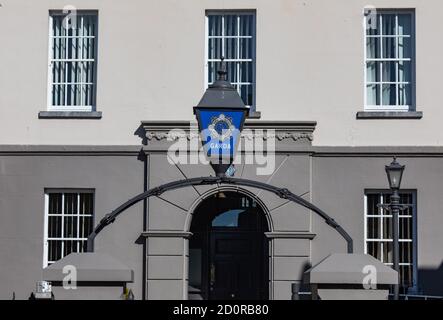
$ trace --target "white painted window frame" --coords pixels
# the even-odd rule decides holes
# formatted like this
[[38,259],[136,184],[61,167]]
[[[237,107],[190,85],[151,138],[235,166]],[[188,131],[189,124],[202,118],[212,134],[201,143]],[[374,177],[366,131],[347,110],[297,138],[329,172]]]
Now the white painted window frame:
[[[64,217],[66,216],[64,213],[64,197],[66,193],[77,193],[77,208],[79,211],[80,205],[80,193],[89,193],[93,195],[93,210],[92,214],[84,214],[80,215],[78,211],[75,215],[68,215],[71,217],[76,216],[77,220],[77,234],[79,234],[80,222],[80,217],[92,217],[92,226],[94,226],[95,212],[95,189],[52,189],[45,189],[44,198],[44,211],[43,246],[43,268],[50,266],[48,265],[56,261],[49,261],[48,259],[49,241],[54,240],[59,240],[86,241],[88,238],[80,238],[76,237],[70,238],[63,237],[64,231]],[[62,216],[61,225],[61,232],[62,236],[58,238],[52,238],[48,237],[49,219],[50,216]],[[62,214],[49,214],[49,195],[56,193],[62,193]],[[63,254],[64,248],[64,244],[62,241],[62,247],[61,249]],[[79,245],[77,242],[77,252],[79,252]]]
[[[257,19],[255,10],[207,10],[205,16],[205,65],[204,88],[205,91],[211,83],[208,82],[209,62],[219,62],[221,59],[209,59],[208,53],[209,49],[209,16],[214,15],[253,15],[253,35],[248,37],[248,36],[228,36],[231,38],[237,38],[237,55],[239,58],[239,49],[240,51],[239,40],[242,38],[252,38],[252,59],[229,59],[225,58],[224,61],[229,62],[252,62],[252,82],[241,82],[239,76],[239,66],[237,66],[237,82],[232,85],[251,85],[252,93],[252,105],[247,105],[251,111],[256,111],[256,48],[257,28],[256,23]],[[219,38],[224,39],[224,18],[222,19],[222,36],[210,36],[213,38]],[[222,46],[222,52],[224,52],[225,42],[221,40]],[[237,27],[240,31],[239,22],[239,17],[237,20]],[[241,94],[240,89],[237,93]]]
[[[98,35],[98,22],[99,18],[98,11],[90,10],[78,10],[76,15],[92,15],[96,17],[95,31],[94,29],[96,42],[94,54],[94,59],[52,59],[52,44],[54,36],[52,32],[53,20],[53,16],[62,16],[67,15],[60,11],[50,11],[49,15],[48,44],[48,66],[47,89],[47,111],[66,112],[91,112],[96,111],[97,87],[97,77]],[[94,83],[80,83],[78,84],[93,85],[92,95],[93,105],[62,106],[54,106],[52,103],[52,87],[54,84],[52,77],[52,69],[54,61],[86,61],[84,62],[93,61],[94,63],[94,68],[93,72],[94,76]],[[81,95],[83,94],[83,90],[81,90]]]
[[[399,219],[406,218],[412,218],[412,239],[399,239],[399,242],[413,242],[412,257],[412,263],[400,263],[399,266],[412,266],[412,273],[413,285],[407,289],[410,293],[414,293],[418,291],[418,264],[417,241],[417,191],[406,189],[401,191],[401,193],[407,193],[412,195],[412,215],[403,215],[399,216]],[[392,242],[392,239],[373,239],[367,237],[367,226],[368,218],[380,218],[383,225],[383,218],[392,218],[393,215],[381,208],[378,208],[379,215],[369,215],[367,207],[367,196],[375,194],[379,195],[379,203],[383,203],[383,195],[391,194],[391,190],[381,189],[366,189],[364,192],[364,228],[363,232],[364,236],[364,253],[368,255],[368,242]],[[392,267],[393,263],[384,263],[384,264]],[[383,250],[381,250],[381,258],[383,262]],[[382,235],[382,228],[379,233]]]
[[[377,9],[377,22],[382,28],[382,14],[396,14],[396,24],[397,34],[392,36],[395,40],[396,59],[382,58],[367,58],[367,39],[371,37],[378,37],[383,38],[378,35],[374,36],[367,35],[366,27],[364,28],[364,41],[363,45],[364,51],[364,111],[390,111],[401,112],[416,111],[416,72],[415,68],[416,52],[416,35],[415,10],[403,9]],[[382,73],[380,69],[380,82],[372,83],[367,81],[367,65],[368,61],[380,62],[389,61],[411,61],[411,82],[382,82]],[[382,105],[382,92],[383,84],[410,84],[411,88],[411,105],[398,105],[399,96],[397,85],[396,88],[396,105]],[[411,17],[411,33],[410,37],[411,41],[411,58],[398,58],[398,38],[404,36],[398,36],[398,14],[409,14]],[[380,105],[368,105],[367,93],[367,86],[371,84],[378,84],[380,85]],[[380,41],[380,52],[383,52],[383,41]],[[396,80],[398,80],[398,64],[396,64]],[[365,26],[366,22],[367,17],[365,17]],[[380,64],[380,68],[382,68],[382,64]]]

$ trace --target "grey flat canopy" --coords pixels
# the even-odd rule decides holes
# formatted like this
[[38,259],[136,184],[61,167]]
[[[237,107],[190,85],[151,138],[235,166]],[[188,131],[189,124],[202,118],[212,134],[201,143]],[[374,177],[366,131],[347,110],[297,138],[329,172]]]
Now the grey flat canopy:
[[316,265],[307,270],[304,274],[305,280],[312,284],[356,284],[360,285],[363,283],[363,279],[368,275],[368,270],[373,271],[375,267],[377,283],[381,285],[398,284],[398,275],[396,271],[369,255],[363,254],[331,254]]
[[67,266],[75,266],[77,273],[77,282],[133,282],[134,278],[134,272],[119,261],[107,254],[91,252],[92,253],[72,253],[58,261],[48,267],[43,269],[43,279],[47,281],[62,281],[66,277],[67,273],[63,273],[63,269]]

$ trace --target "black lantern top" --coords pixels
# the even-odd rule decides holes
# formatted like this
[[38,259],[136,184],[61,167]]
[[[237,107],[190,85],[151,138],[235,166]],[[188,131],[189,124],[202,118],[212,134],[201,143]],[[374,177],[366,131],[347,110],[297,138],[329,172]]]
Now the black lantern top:
[[397,162],[396,157],[394,157],[393,160],[390,165],[386,166],[385,167],[389,183],[391,189],[397,190],[400,189],[401,182],[403,173],[405,166],[401,165]]
[[216,81],[211,85],[208,88],[205,92],[198,105],[194,109],[194,114],[196,113],[196,109],[201,108],[212,108],[235,109],[243,109],[246,111],[248,110],[240,96],[235,88],[227,79],[227,68],[226,63],[222,57],[220,69],[217,72],[218,76]]
[[240,136],[248,110],[234,86],[227,80],[227,71],[226,62],[222,58],[217,80],[213,84],[208,87],[198,105],[194,107],[194,114],[196,114],[201,138],[206,154],[209,159],[212,166],[218,176],[223,176],[232,163],[240,140]]

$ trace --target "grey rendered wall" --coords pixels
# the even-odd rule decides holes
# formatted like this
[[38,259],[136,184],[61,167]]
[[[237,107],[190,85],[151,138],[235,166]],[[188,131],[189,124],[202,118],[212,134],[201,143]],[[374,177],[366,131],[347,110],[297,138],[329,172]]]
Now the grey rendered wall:
[[[354,248],[356,253],[364,253],[364,201],[363,197],[365,189],[387,189],[387,182],[384,166],[393,159],[388,157],[354,156],[313,157],[313,202],[333,217],[348,231],[354,240]],[[398,160],[406,166],[402,184],[403,189],[417,189],[417,241],[418,263],[418,289],[422,292],[429,295],[443,295],[443,254],[440,247],[443,242],[443,236],[441,229],[443,218],[441,211],[443,204],[442,192],[443,188],[443,159],[437,156],[433,158],[421,157],[403,157]],[[316,263],[332,252],[346,252],[345,242],[332,230],[315,216],[313,216],[313,232],[317,234],[316,238],[312,241],[312,264]]]
[[[276,196],[253,188],[236,188],[236,189],[257,197],[267,211],[270,224],[270,257],[269,261],[270,265],[270,299],[291,299],[291,283],[301,280],[303,271],[309,264],[310,258],[311,216],[310,212]],[[147,268],[147,299],[187,299],[188,261],[188,242],[178,235],[174,237],[148,237]],[[167,193],[149,199],[149,217],[146,232],[181,233],[189,231],[193,211],[200,201],[213,192],[230,189],[229,186],[208,186],[190,187]],[[255,166],[242,164],[237,166],[237,172],[235,176],[269,183],[278,186],[287,188],[309,200],[310,194],[310,160],[308,154],[300,155],[276,155],[276,170],[272,175],[264,176],[257,176]],[[213,175],[209,166],[195,165],[172,165],[168,163],[166,154],[153,154],[149,155],[149,186],[153,187],[167,182],[190,177]]]
[[[43,254],[44,188],[95,188],[95,224],[105,215],[131,197],[143,191],[143,180],[144,164],[137,159],[137,154],[122,156],[114,155],[102,156],[74,155],[20,155],[0,156],[0,299],[12,299],[14,291],[17,299],[27,299],[35,287],[35,283],[42,278]],[[139,204],[128,210],[119,218],[118,222],[108,227],[96,239],[95,250],[109,253],[135,271],[135,283],[129,285],[137,299],[142,298],[143,258],[143,246],[135,243],[143,228],[143,205]],[[70,294],[75,298],[81,298],[80,295]],[[99,297],[104,292],[97,292]]]

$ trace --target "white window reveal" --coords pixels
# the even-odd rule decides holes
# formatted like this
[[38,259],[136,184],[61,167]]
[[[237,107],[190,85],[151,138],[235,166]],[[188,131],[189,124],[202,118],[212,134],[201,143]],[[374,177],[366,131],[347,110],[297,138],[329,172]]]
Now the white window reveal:
[[245,104],[255,111],[255,39],[256,35],[255,30],[255,13],[246,11],[236,12],[229,11],[225,12],[214,11],[207,13],[206,20],[206,87],[214,82],[217,78],[217,70],[219,70],[221,58],[223,57],[227,63],[228,79],[236,88],[238,92]]
[[414,16],[413,12],[408,12],[378,11],[376,15],[367,15],[366,20],[366,29],[365,36],[366,40],[365,53],[365,110],[382,111],[415,111],[414,50],[415,45],[414,28]]
[[96,89],[97,42],[97,24],[98,16],[96,12],[85,12],[77,11],[76,15],[70,14],[52,13],[50,16],[49,62],[48,111],[95,111]]
[[[378,207],[377,205],[390,203],[390,192],[368,191],[365,195],[365,202],[364,206],[365,210],[365,253],[373,256],[389,266],[393,266],[393,245],[392,216],[390,212]],[[416,291],[417,277],[416,229],[416,192],[405,192],[400,192],[400,203],[410,206],[409,208],[399,213],[399,246],[400,286],[404,293],[412,292]]]
[[73,252],[84,252],[87,248],[87,239],[89,235],[93,230],[94,212],[94,194],[92,190],[51,190],[45,192],[45,214],[44,237],[44,261],[43,266],[45,267]]

